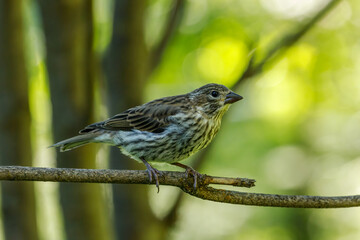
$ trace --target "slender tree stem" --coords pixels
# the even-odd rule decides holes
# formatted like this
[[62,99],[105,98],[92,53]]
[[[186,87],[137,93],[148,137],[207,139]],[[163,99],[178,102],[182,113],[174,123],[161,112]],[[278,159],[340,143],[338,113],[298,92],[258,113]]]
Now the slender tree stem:
[[162,34],[158,43],[152,50],[150,54],[150,59],[149,74],[151,74],[155,68],[159,65],[163,56],[165,50],[169,43],[171,38],[177,30],[183,17],[184,10],[186,2],[185,0],[174,0],[173,3],[173,7],[168,16],[167,20],[165,24],[164,31]]

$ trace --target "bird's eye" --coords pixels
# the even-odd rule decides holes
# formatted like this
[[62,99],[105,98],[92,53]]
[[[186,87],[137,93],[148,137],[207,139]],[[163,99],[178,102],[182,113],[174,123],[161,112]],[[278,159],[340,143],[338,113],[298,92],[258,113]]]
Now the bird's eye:
[[211,96],[215,98],[219,96],[219,92],[217,91],[212,91],[211,94]]

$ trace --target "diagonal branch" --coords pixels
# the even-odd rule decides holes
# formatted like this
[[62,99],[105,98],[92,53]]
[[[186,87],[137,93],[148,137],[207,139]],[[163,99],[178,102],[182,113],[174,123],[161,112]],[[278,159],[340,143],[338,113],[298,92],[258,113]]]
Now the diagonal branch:
[[[196,190],[193,189],[193,181],[192,177],[187,178],[185,173],[164,171],[162,176],[159,180],[160,184],[178,187],[187,193],[198,198],[218,202],[244,205],[282,207],[303,208],[340,208],[360,206],[360,195],[332,197],[318,196],[290,195],[265,194],[259,193],[251,193],[217,189],[208,186],[211,184],[219,184],[246,187],[253,187],[255,180],[244,178],[228,178],[203,175]],[[23,166],[4,166],[0,168],[0,180],[23,181],[40,181],[63,182],[94,183],[110,183],[133,184],[148,184],[148,176],[146,171],[126,170],[86,169],[54,168],[22,167]]]
[[243,73],[231,88],[236,89],[240,84],[242,82],[247,79],[259,74],[262,73],[264,65],[272,60],[275,60],[276,57],[280,57],[279,54],[285,52],[285,50],[289,48],[295,44],[318,22],[338,4],[342,0],[332,0],[326,5],[310,19],[296,30],[287,33],[274,42],[265,55],[258,63],[254,64],[254,57],[255,55],[253,51],[252,53],[247,67]]

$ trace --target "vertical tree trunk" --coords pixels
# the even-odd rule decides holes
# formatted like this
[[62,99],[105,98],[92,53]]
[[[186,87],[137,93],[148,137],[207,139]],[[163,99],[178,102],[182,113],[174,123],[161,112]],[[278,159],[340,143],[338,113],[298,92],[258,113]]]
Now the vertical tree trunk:
[[[50,80],[51,99],[53,106],[53,119],[54,139],[58,141],[75,135],[84,126],[93,122],[93,108],[94,82],[96,75],[94,68],[94,54],[92,50],[93,40],[92,5],[92,1],[81,0],[75,1],[59,0],[55,1],[39,0],[42,15],[46,41],[48,75]],[[108,209],[99,184],[74,184],[66,183],[60,185],[60,193],[67,237],[69,239],[112,239],[112,230],[109,218]],[[95,160],[97,148],[93,145],[83,147],[69,152],[57,154],[58,167],[87,168],[96,168]]]
[[[0,159],[1,165],[21,165],[32,166],[32,157],[30,133],[30,115],[28,103],[28,78],[26,68],[23,17],[23,1],[14,1],[0,0],[0,99]],[[19,183],[11,182],[1,182],[2,210],[5,234],[6,239],[38,239],[35,202],[34,183],[26,182]]]
[[[115,2],[113,33],[111,41],[104,63],[104,67],[107,78],[108,96],[109,106],[111,115],[115,114],[134,106],[142,103],[142,100],[148,63],[149,59],[144,40],[144,15],[147,1],[141,0],[119,0]],[[161,231],[159,228],[159,223],[153,215],[149,206],[146,188],[142,186],[113,185],[115,227],[118,239],[157,239]],[[145,168],[136,162],[122,155],[119,150],[115,148],[111,148],[111,167],[117,169],[126,169]],[[150,190],[157,191],[154,188]]]

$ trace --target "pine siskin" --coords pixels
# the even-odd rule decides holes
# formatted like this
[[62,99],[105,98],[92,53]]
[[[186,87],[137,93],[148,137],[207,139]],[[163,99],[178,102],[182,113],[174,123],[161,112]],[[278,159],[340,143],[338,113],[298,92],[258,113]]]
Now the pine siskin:
[[52,147],[60,147],[60,151],[67,151],[89,143],[106,143],[120,148],[123,154],[127,155],[136,160],[144,163],[147,168],[150,182],[154,176],[157,188],[159,189],[158,175],[162,175],[160,171],[152,167],[148,162],[166,162],[186,169],[187,174],[191,173],[194,177],[194,188],[197,183],[197,176],[201,175],[192,168],[178,162],[186,158],[207,146],[211,141],[219,130],[224,113],[229,109],[230,104],[242,99],[242,97],[231,91],[227,87],[217,84],[208,84],[187,94],[162,98],[131,108],[104,121],[92,124],[79,131],[80,135],[64,140],[52,145]]

